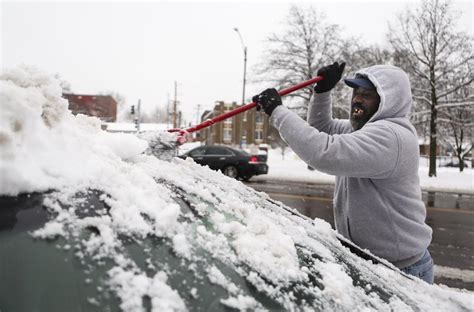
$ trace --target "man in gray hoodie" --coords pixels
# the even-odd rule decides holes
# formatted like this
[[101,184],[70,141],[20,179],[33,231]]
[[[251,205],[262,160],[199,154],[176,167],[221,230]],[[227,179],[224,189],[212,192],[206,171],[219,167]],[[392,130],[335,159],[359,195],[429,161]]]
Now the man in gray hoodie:
[[269,114],[271,123],[297,155],[310,166],[322,172],[336,176],[334,200],[335,230],[361,247],[389,261],[406,273],[414,275],[433,284],[433,262],[427,248],[431,241],[432,229],[425,223],[426,210],[422,200],[418,174],[419,154],[417,134],[408,117],[412,104],[412,96],[408,76],[402,69],[393,66],[377,65],[359,70],[354,79],[345,79],[345,83],[353,89],[349,120],[332,119],[331,95],[330,91],[341,78],[345,64],[336,63],[319,69],[318,75],[325,78],[314,87],[314,93],[310,101],[307,122],[283,106],[280,97],[275,89],[268,89],[253,98],[258,108]]

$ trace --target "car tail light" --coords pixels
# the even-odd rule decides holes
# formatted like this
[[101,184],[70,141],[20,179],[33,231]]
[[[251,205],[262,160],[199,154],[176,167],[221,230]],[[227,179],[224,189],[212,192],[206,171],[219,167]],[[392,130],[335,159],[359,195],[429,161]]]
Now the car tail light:
[[249,159],[249,163],[257,163],[258,161],[258,160],[257,156],[251,156],[250,161]]

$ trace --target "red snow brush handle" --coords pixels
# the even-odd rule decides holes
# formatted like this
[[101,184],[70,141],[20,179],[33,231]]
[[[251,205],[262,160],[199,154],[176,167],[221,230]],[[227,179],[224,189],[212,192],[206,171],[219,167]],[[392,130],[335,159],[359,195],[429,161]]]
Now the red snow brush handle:
[[[180,137],[186,135],[184,134],[195,132],[210,126],[216,123],[224,120],[246,111],[251,109],[255,107],[256,103],[252,102],[242,106],[221,115],[215,117],[211,119],[208,119],[201,123],[187,129],[169,129],[168,132],[179,132]],[[284,96],[295,91],[310,85],[319,82],[324,78],[322,76],[318,76],[311,79],[296,85],[279,91],[278,93],[280,96]]]

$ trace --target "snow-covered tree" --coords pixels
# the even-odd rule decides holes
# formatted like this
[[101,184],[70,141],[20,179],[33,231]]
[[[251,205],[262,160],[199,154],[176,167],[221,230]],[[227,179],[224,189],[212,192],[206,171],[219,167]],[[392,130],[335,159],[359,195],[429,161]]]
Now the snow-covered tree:
[[439,112],[440,134],[440,138],[441,144],[443,144],[453,151],[458,160],[459,168],[461,172],[464,170],[465,158],[472,149],[474,123],[473,119],[474,113],[474,95],[473,88],[462,88],[439,103],[438,108]]
[[59,73],[55,73],[57,74],[54,74],[54,78],[55,78],[59,81],[61,89],[62,88],[62,93],[72,93],[72,90],[70,82],[64,79],[63,79]]
[[[283,32],[273,33],[267,39],[268,48],[260,65],[257,72],[263,80],[270,81],[281,88],[286,88],[297,84],[316,76],[317,70],[322,66],[327,65],[339,60],[342,44],[339,26],[329,23],[323,13],[317,12],[312,6],[291,6],[286,20]],[[292,100],[292,106],[301,117],[306,117],[307,106],[313,90],[309,87],[288,95]]]
[[158,106],[149,111],[142,111],[141,114],[141,121],[147,123],[166,123],[167,121],[167,110],[165,106]]
[[443,125],[439,123],[441,105],[447,104],[446,99],[457,91],[470,85],[474,81],[473,66],[474,56],[472,46],[472,36],[456,29],[456,13],[452,9],[449,1],[439,0],[426,0],[413,10],[408,8],[398,16],[396,24],[390,25],[389,38],[390,42],[396,53],[404,55],[402,67],[410,74],[417,113],[417,118],[423,120],[425,114],[429,120],[430,155],[429,170],[429,176],[436,176],[436,154],[437,150],[438,128]]

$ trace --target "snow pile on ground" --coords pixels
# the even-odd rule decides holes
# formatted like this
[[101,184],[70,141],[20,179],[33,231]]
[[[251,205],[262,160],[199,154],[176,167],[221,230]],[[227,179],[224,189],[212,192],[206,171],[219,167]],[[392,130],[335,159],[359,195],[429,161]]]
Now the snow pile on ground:
[[447,267],[439,265],[435,265],[434,267],[435,275],[445,277],[443,278],[456,279],[461,280],[467,283],[474,283],[474,271],[470,270],[464,270],[455,268]]
[[429,177],[428,174],[429,170],[428,166],[420,166],[419,170],[420,184],[423,190],[428,191],[450,192],[464,194],[474,194],[474,170],[471,168],[467,168],[461,173],[458,168],[437,168],[437,177]]
[[[91,259],[102,265],[108,260],[113,266],[107,270],[107,285],[120,300],[120,307],[126,311],[145,311],[144,298],[150,299],[152,311],[182,311],[196,303],[188,296],[199,299],[208,289],[198,286],[207,281],[222,288],[228,295],[220,304],[243,311],[266,308],[265,303],[272,300],[286,310],[368,310],[429,309],[463,310],[471,305],[472,294],[427,285],[418,280],[411,280],[384,266],[377,266],[356,256],[343,248],[328,224],[320,220],[309,222],[282,205],[234,180],[187,160],[177,158],[165,161],[144,153],[149,147],[146,141],[132,135],[102,132],[97,119],[73,115],[67,110],[57,80],[33,68],[21,67],[0,76],[0,101],[2,108],[0,123],[0,195],[16,196],[20,193],[52,190],[43,203],[55,217],[33,235],[41,239],[61,237],[73,246],[78,257]],[[84,217],[83,211],[93,207],[84,207],[82,195],[97,192],[107,208]],[[186,268],[171,269],[165,258],[153,258],[151,254],[157,249],[172,250]],[[126,250],[126,244],[132,244],[145,254],[146,270]],[[198,282],[184,291],[187,285],[174,277],[183,270]],[[87,236],[83,234],[89,229],[95,229]],[[386,292],[386,299],[378,292]]]

